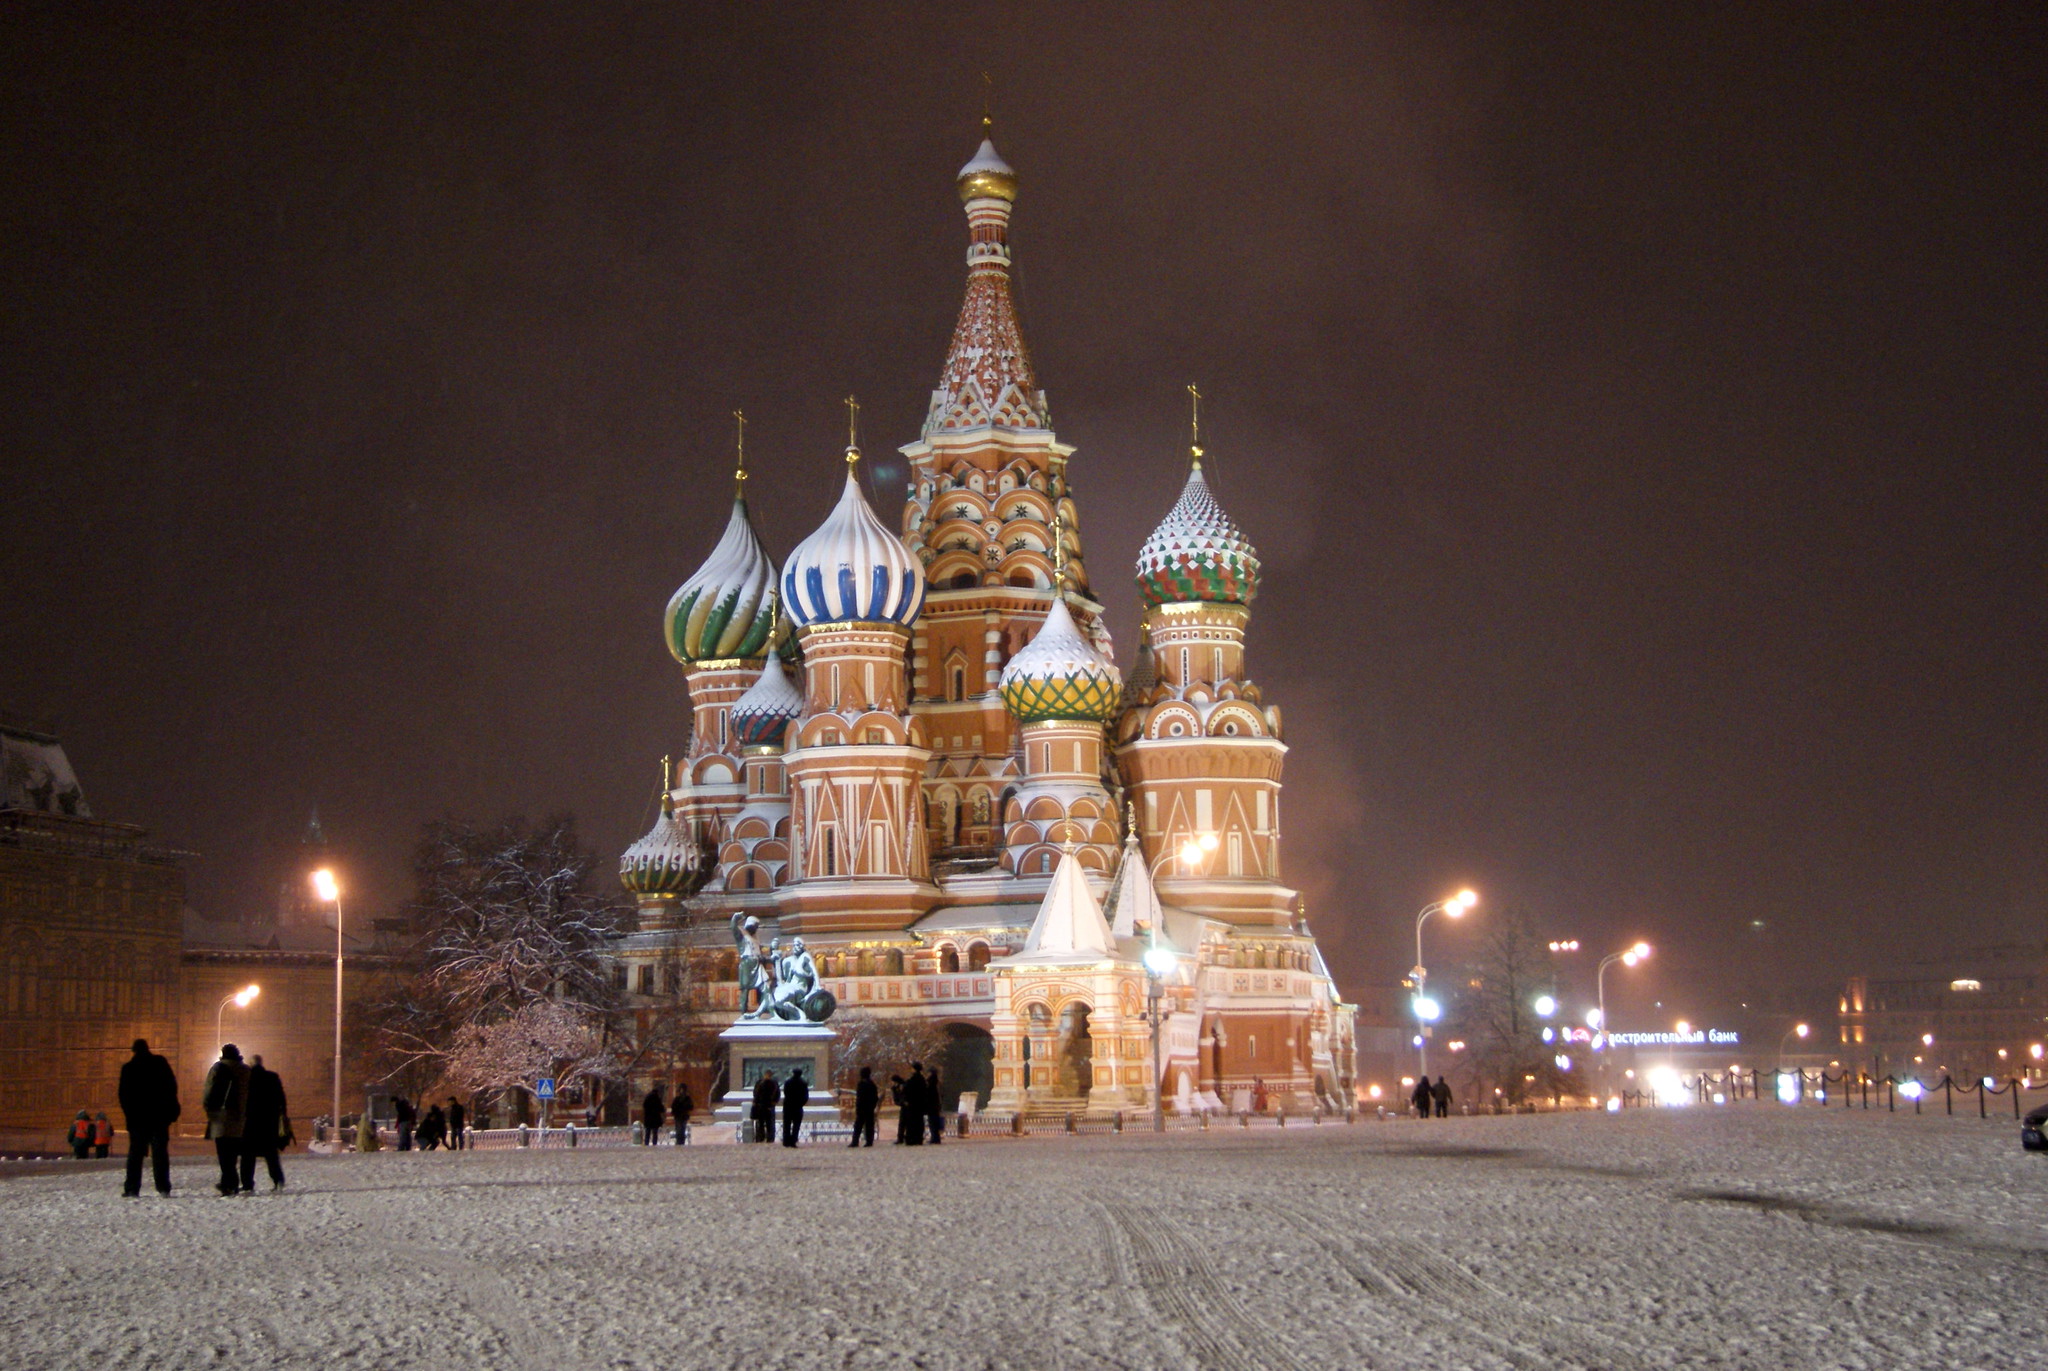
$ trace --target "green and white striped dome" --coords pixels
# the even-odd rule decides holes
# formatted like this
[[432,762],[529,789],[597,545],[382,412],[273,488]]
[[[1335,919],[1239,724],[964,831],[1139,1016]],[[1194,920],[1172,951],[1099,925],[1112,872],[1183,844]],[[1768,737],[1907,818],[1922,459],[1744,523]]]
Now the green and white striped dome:
[[699,662],[760,657],[766,652],[774,624],[776,600],[776,569],[751,526],[745,499],[736,497],[725,531],[708,560],[671,598],[665,614],[665,641],[673,656],[688,666]]

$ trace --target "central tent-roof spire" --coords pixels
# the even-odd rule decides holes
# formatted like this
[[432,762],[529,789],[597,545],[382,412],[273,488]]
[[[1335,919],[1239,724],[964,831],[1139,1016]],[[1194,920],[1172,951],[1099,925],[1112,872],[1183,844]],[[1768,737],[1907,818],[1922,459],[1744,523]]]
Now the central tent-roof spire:
[[1049,428],[1049,417],[1017,319],[1011,286],[1007,227],[1017,194],[1018,175],[995,149],[991,136],[992,115],[983,113],[984,137],[976,154],[961,170],[956,181],[970,227],[967,291],[924,428],[924,438],[985,428],[1037,431]]

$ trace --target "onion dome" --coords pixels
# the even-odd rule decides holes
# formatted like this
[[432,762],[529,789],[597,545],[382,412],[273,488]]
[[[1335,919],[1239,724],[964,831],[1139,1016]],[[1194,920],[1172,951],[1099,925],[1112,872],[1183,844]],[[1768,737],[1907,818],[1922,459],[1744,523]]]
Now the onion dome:
[[745,500],[736,497],[724,533],[706,563],[672,596],[665,614],[665,635],[670,652],[684,664],[759,656],[767,647],[772,632],[775,604],[775,568],[750,524]]
[[995,199],[1014,202],[1017,191],[1017,176],[1013,169],[1000,157],[990,139],[985,138],[974,157],[962,167],[958,175],[958,189],[963,202],[979,199]]
[[704,875],[703,852],[675,816],[673,795],[663,792],[661,815],[648,833],[627,848],[621,859],[620,881],[630,894],[682,896],[692,892]]
[[781,745],[787,725],[801,714],[804,703],[803,697],[784,670],[778,650],[771,646],[760,676],[729,709],[731,730],[741,746]]
[[1134,705],[1143,703],[1158,681],[1157,661],[1149,642],[1140,642],[1135,662],[1125,681],[1124,697],[1127,702]]
[[1211,495],[1198,461],[1193,467],[1179,501],[1141,546],[1136,567],[1136,582],[1142,598],[1148,605],[1194,602],[1249,604],[1256,591],[1260,567],[1254,548]]
[[798,627],[840,622],[890,622],[909,625],[921,607],[925,586],[921,563],[900,538],[885,527],[866,502],[850,469],[842,496],[825,522],[792,552],[782,571],[782,596],[789,616]]
[[1009,713],[1024,723],[1064,720],[1102,722],[1117,712],[1122,680],[1117,668],[1103,659],[1081,634],[1063,600],[1056,598],[1042,626],[1029,644],[1012,658],[1002,672],[1000,690]]

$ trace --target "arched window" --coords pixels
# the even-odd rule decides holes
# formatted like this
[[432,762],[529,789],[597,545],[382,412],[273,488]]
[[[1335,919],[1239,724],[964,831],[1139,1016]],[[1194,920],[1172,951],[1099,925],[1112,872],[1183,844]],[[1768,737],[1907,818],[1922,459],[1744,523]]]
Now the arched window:
[[956,948],[949,944],[941,947],[939,958],[939,971],[943,974],[951,974],[958,973],[960,969],[960,959]]
[[985,942],[975,941],[968,946],[968,971],[980,971],[987,968],[990,958],[990,948]]
[[966,699],[964,665],[955,665],[951,671],[951,690],[949,698],[954,701],[961,701]]

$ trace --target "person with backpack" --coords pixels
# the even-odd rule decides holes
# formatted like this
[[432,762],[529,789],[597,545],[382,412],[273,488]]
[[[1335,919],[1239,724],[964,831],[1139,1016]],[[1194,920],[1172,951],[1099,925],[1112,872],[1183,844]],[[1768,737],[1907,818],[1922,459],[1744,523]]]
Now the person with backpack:
[[171,1194],[167,1148],[169,1127],[178,1120],[181,1112],[175,1075],[167,1059],[150,1051],[147,1041],[139,1037],[132,1043],[132,1056],[119,1073],[118,1099],[125,1118],[129,1141],[123,1197],[139,1197],[144,1157],[151,1158],[155,1188],[160,1195]]
[[247,1108],[250,1071],[235,1044],[223,1044],[219,1058],[210,1069],[203,1086],[202,1105],[207,1116],[206,1137],[214,1141],[221,1175],[215,1189],[224,1196],[234,1196],[240,1192],[239,1167]]

